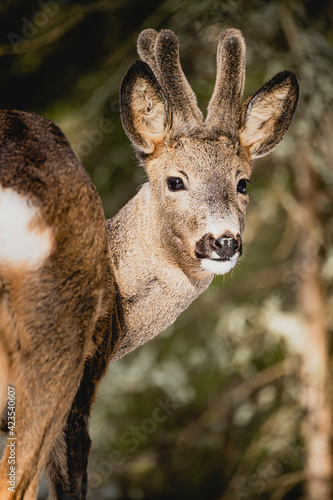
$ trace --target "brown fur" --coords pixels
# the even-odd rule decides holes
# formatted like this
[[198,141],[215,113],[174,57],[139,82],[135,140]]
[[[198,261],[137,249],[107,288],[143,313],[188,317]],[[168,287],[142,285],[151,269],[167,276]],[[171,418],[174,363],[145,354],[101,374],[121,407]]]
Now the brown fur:
[[216,82],[213,94],[208,106],[206,123],[210,126],[211,129],[215,129],[217,134],[222,132],[226,133],[231,137],[238,138],[238,130],[241,102],[243,94],[245,78],[245,43],[242,35],[240,31],[235,29],[229,29],[221,34],[218,46],[217,55],[217,73]]
[[[248,195],[239,189],[250,176],[252,158],[269,152],[281,140],[288,127],[297,103],[298,92],[297,81],[291,72],[279,73],[241,108],[244,74],[245,44],[238,30],[229,30],[221,36],[218,52],[218,75],[206,122],[180,66],[178,40],[171,31],[145,30],[138,39],[138,51],[145,62],[136,62],[129,70],[121,85],[121,115],[124,128],[133,145],[149,179],[134,198],[111,220],[104,221],[100,202],[94,188],[59,129],[46,120],[26,113],[1,112],[1,143],[0,180],[2,188],[11,188],[37,205],[44,225],[52,233],[52,251],[38,267],[18,273],[0,263],[0,337],[3,377],[0,389],[3,407],[7,382],[17,388],[17,457],[18,469],[16,494],[9,496],[5,481],[7,457],[3,457],[0,472],[0,498],[35,499],[37,481],[42,467],[47,466],[52,499],[85,498],[87,489],[87,461],[90,448],[88,421],[97,386],[111,359],[116,360],[152,338],[172,322],[210,284],[214,272],[227,272],[242,253],[242,240]],[[184,189],[174,190],[169,179],[181,179]],[[229,239],[230,245],[218,242]]]
[[[2,188],[12,188],[38,206],[44,221],[53,230],[55,246],[49,258],[37,269],[19,269],[17,273],[0,267],[4,285],[1,290],[0,303],[0,351],[7,357],[8,371],[7,380],[1,380],[2,394],[7,391],[7,384],[16,388],[16,493],[13,498],[35,499],[39,475],[53,446],[55,438],[61,431],[82,377],[85,357],[90,347],[95,323],[99,315],[106,274],[106,241],[102,208],[95,189],[61,132],[53,124],[42,118],[20,112],[0,112],[0,137],[1,145],[0,176]],[[8,469],[6,454],[1,463],[0,499],[8,495],[6,476]],[[1,410],[6,402],[2,399]]]
[[185,130],[191,131],[198,123],[202,122],[202,113],[198,107],[196,97],[188,82],[182,70],[179,60],[179,44],[176,36],[171,30],[163,30],[159,33],[151,29],[143,31],[139,36],[137,46],[139,54],[143,61],[147,62],[150,66],[164,91],[168,101],[172,107],[174,120],[173,127],[174,131],[179,131],[183,134]]

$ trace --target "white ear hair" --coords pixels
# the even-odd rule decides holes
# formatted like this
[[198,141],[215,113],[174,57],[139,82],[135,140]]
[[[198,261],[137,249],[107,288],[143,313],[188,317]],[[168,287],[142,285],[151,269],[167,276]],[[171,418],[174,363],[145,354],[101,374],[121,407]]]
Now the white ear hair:
[[247,147],[253,159],[265,155],[272,151],[282,139],[287,131],[297,105],[298,99],[298,83],[295,74],[290,71],[285,71],[278,74],[261,88],[258,93],[248,100],[244,107],[243,126],[240,131],[240,139],[242,146]]

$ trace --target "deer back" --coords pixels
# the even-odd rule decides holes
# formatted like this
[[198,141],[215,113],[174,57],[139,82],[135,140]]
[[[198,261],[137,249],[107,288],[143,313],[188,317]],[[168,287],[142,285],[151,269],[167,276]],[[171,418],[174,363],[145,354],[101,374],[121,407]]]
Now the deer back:
[[45,119],[29,113],[14,111],[1,111],[0,119],[0,274],[5,291],[4,283],[16,283],[19,289],[25,281],[25,298],[20,294],[20,308],[23,300],[34,299],[34,303],[38,303],[38,296],[49,293],[50,309],[55,314],[66,304],[67,309],[73,308],[74,315],[81,309],[81,322],[99,305],[101,290],[104,285],[106,270],[106,252],[105,221],[99,197],[87,174],[73,152],[61,131],[52,123]]

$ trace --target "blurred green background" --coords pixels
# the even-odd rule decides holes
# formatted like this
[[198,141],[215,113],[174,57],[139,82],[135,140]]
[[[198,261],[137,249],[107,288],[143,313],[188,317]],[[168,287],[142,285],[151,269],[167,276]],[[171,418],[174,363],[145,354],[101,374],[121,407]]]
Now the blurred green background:
[[[216,47],[220,32],[229,27],[241,28],[247,43],[246,98],[282,69],[296,70],[301,89],[299,106],[286,138],[270,156],[256,161],[251,186],[243,258],[233,274],[215,279],[209,289],[166,331],[134,353],[111,365],[100,387],[91,422],[92,448],[89,465],[90,500],[179,500],[314,499],[310,492],[311,472],[309,457],[316,456],[309,414],[318,410],[307,396],[309,387],[321,394],[324,414],[330,416],[331,388],[329,381],[330,335],[332,331],[333,227],[332,204],[333,180],[333,9],[331,1],[315,0],[273,1],[259,0],[116,0],[112,1],[44,0],[2,0],[0,6],[1,25],[0,56],[0,108],[24,109],[47,117],[61,127],[100,192],[107,217],[112,217],[146,180],[120,124],[118,93],[120,81],[131,63],[138,58],[135,46],[139,32],[146,28],[170,28],[179,36],[182,65],[204,111],[214,88]],[[308,359],[316,358],[324,371],[310,380],[305,376]],[[331,442],[330,417],[320,429],[328,446]],[[331,474],[331,448],[327,449],[326,460]],[[46,485],[42,484],[38,498],[46,498]],[[316,500],[331,499],[327,492]],[[308,311],[317,304],[312,316]]]

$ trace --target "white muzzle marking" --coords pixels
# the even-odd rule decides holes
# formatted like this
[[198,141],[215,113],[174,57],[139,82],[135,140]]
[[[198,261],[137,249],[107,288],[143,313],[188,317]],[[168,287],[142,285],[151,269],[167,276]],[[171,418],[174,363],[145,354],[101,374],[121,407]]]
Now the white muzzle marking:
[[236,264],[238,259],[238,254],[235,254],[233,257],[226,261],[206,258],[201,260],[201,267],[205,270],[215,274],[219,274],[220,275],[228,273]]

